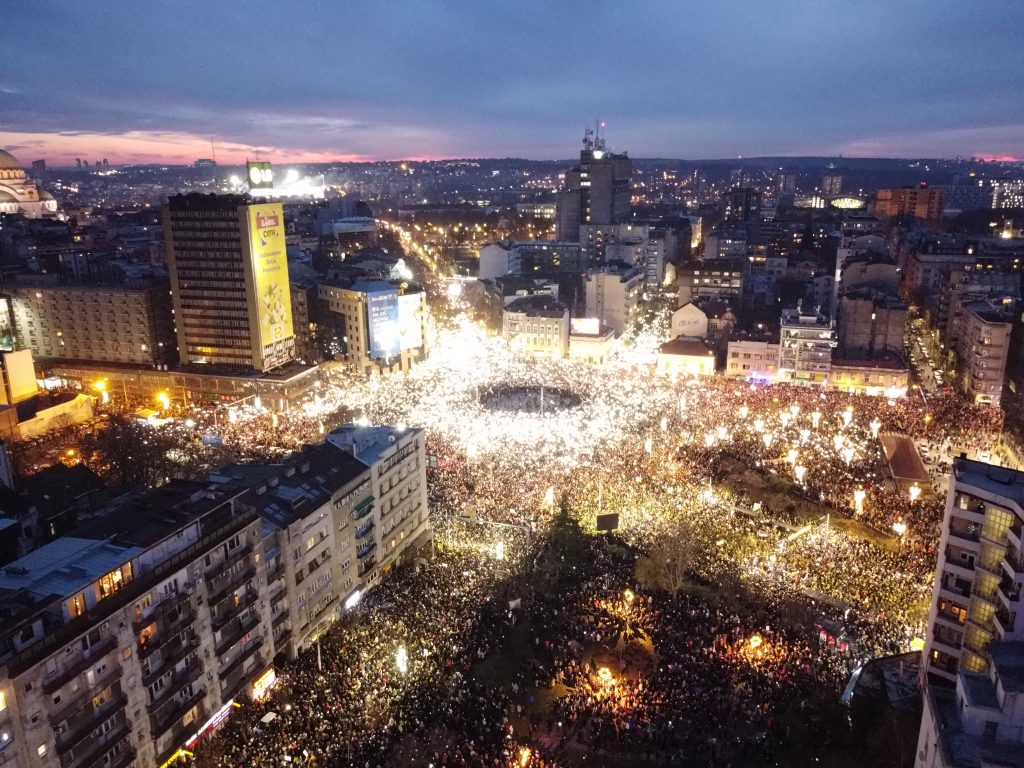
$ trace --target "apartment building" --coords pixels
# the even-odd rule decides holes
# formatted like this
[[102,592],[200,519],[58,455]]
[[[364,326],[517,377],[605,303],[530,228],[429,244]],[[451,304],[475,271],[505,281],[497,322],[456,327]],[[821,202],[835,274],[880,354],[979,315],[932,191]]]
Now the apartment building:
[[998,406],[1001,398],[1012,332],[1014,303],[1002,304],[982,300],[965,303],[962,308],[963,321],[957,340],[957,371],[960,388],[975,403]]
[[517,350],[549,355],[556,358],[563,358],[568,354],[570,325],[569,310],[555,299],[545,295],[534,295],[517,299],[509,303],[502,311],[502,336]]
[[1017,623],[1021,586],[1024,581],[1024,552],[1021,545],[1021,531],[1024,524],[1024,473],[962,458],[955,460],[947,498],[922,668],[923,675],[955,682],[960,671],[984,673],[989,659],[988,647],[991,642],[1024,640],[1024,619]]
[[355,552],[358,545],[373,531],[374,521],[366,515],[373,510],[369,467],[333,445],[326,443],[308,447],[278,465],[235,465],[221,469],[211,477],[221,483],[247,488],[237,505],[257,512],[263,520],[265,541],[263,567],[266,573],[267,595],[275,650],[291,658],[310,645],[331,626],[349,599],[362,589]]
[[1024,526],[1024,473],[962,458],[955,460],[946,505],[922,667],[924,709],[915,761],[916,768],[994,768],[1019,764],[1024,745],[1024,619],[1018,616],[1024,572],[1021,531]]
[[141,365],[173,364],[178,361],[177,342],[173,324],[169,284],[166,280],[133,285],[14,285],[6,290],[10,302],[18,345],[31,349],[36,358],[107,362]]
[[277,465],[229,466],[213,473],[208,483],[176,482],[157,490],[121,498],[83,523],[81,528],[7,565],[0,573],[0,763],[21,768],[120,768],[167,765],[223,720],[245,698],[261,698],[276,679],[274,663],[293,656],[310,645],[388,571],[430,541],[426,489],[424,437],[419,429],[348,427],[331,434],[331,440],[296,453]]
[[371,588],[385,575],[431,542],[427,496],[425,436],[422,429],[399,426],[370,426],[346,425],[328,434],[328,443],[350,454],[370,468],[370,495],[360,497],[361,491],[353,496],[352,518],[354,522],[356,573],[364,590]]
[[780,327],[779,380],[801,383],[826,384],[831,371],[832,352],[835,346],[835,331],[824,317],[816,313],[810,313],[797,309],[783,310]]
[[750,334],[729,339],[727,349],[725,376],[741,378],[754,382],[771,382],[776,380],[779,362],[779,339],[768,335],[758,335]]
[[644,272],[619,261],[596,270],[588,271],[584,280],[587,317],[597,317],[601,323],[614,329],[616,333],[621,335],[636,319],[638,301],[645,284]]

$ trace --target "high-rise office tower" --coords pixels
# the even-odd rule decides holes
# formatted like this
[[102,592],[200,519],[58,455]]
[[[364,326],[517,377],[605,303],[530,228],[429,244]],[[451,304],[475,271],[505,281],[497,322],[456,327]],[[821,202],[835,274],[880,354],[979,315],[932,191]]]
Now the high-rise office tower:
[[557,195],[556,231],[558,241],[578,241],[580,224],[612,224],[627,218],[630,212],[630,189],[631,163],[627,153],[617,154],[606,150],[605,140],[598,130],[587,129],[580,155],[580,164],[567,172],[563,188]]
[[173,195],[164,209],[164,227],[180,358],[183,364],[200,363],[266,371],[291,360],[294,344],[283,212],[281,203],[255,202],[245,195]]

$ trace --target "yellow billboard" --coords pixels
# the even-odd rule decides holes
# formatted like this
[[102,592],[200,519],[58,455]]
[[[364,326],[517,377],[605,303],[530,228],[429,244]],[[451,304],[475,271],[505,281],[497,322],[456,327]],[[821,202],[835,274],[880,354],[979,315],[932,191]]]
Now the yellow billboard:
[[293,336],[292,318],[283,213],[283,208],[280,202],[250,206],[249,211],[252,262],[261,344],[264,348]]

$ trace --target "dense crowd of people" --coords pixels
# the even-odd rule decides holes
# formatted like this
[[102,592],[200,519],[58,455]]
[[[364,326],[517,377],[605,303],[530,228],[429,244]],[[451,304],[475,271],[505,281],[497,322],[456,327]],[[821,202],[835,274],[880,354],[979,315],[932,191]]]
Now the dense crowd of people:
[[[218,434],[229,444],[282,451],[319,438],[339,420],[416,424],[427,431],[429,498],[440,549],[420,573],[401,572],[373,591],[361,607],[286,670],[284,682],[267,703],[245,708],[215,741],[225,766],[299,764],[457,766],[554,766],[585,753],[593,764],[637,764],[727,765],[740,753],[771,763],[791,736],[792,714],[818,693],[834,695],[857,662],[903,651],[923,629],[943,507],[934,487],[913,498],[893,480],[878,436],[890,431],[949,449],[990,445],[1000,427],[989,409],[973,408],[949,394],[888,400],[786,385],[757,385],[721,378],[673,380],[630,362],[600,366],[516,356],[500,341],[463,322],[441,332],[429,360],[405,375],[367,382],[331,381],[301,411],[274,416],[250,404],[220,421]],[[636,580],[637,557],[685,534],[698,536],[701,545],[688,566],[692,580],[728,591],[718,603],[686,591],[674,597],[654,585],[627,600],[623,591]],[[549,593],[551,562],[560,563],[546,532],[559,509],[593,532],[600,514],[616,513],[619,549],[592,537],[585,558]],[[475,671],[525,633],[524,663],[501,683],[482,683]],[[743,474],[768,482],[778,493],[762,494]],[[540,386],[559,393],[558,399],[538,396]]]

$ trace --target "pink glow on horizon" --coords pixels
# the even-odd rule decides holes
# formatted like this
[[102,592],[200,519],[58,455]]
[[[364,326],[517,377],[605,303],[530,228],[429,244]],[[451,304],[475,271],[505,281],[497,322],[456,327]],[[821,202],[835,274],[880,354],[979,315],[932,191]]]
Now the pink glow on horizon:
[[[0,148],[6,149],[27,167],[34,159],[45,159],[50,167],[73,166],[77,157],[92,163],[100,159],[107,159],[112,165],[141,164],[185,165],[194,163],[197,158],[210,158],[214,151],[209,140],[186,133],[131,131],[119,134],[75,133],[0,133]],[[215,152],[218,165],[237,165],[255,159],[286,163],[368,162],[380,159],[363,155],[262,146],[248,146],[235,143],[217,143]],[[438,159],[432,157],[402,158],[414,162]]]

